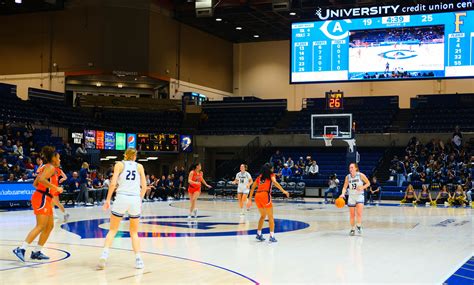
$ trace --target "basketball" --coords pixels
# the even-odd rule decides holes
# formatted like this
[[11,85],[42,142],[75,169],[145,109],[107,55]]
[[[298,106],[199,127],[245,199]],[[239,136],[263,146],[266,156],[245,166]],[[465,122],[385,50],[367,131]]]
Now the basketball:
[[343,208],[345,205],[345,200],[342,198],[337,198],[335,201],[335,206],[338,208]]

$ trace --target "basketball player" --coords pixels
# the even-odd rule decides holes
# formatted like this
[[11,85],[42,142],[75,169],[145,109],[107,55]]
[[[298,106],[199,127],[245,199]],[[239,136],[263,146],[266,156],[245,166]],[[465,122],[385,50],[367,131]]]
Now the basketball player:
[[202,170],[201,169],[202,167],[200,163],[196,163],[191,166],[190,171],[188,178],[188,191],[190,199],[190,209],[188,219],[191,219],[191,217],[197,218],[198,209],[196,207],[196,202],[201,193],[201,185],[204,184],[208,189],[212,188],[204,179]]
[[106,200],[103,206],[104,211],[109,209],[112,196],[116,188],[116,197],[111,209],[110,224],[110,228],[105,240],[104,248],[97,267],[98,271],[104,269],[109,255],[109,249],[117,233],[121,221],[126,212],[128,214],[130,226],[129,230],[135,257],[135,266],[138,270],[144,268],[144,263],[140,255],[140,243],[138,235],[139,220],[141,213],[142,200],[147,189],[146,179],[143,166],[135,162],[137,155],[137,150],[133,148],[129,148],[125,151],[124,160],[115,164],[112,179],[108,191]]
[[273,213],[273,207],[271,197],[271,191],[273,185],[281,191],[285,195],[289,198],[289,193],[283,189],[281,185],[276,181],[276,177],[273,171],[273,167],[267,162],[262,168],[260,175],[256,179],[252,186],[249,197],[247,207],[250,208],[252,201],[252,197],[255,189],[257,188],[255,198],[255,202],[257,206],[260,213],[260,218],[258,224],[257,234],[256,239],[259,241],[266,241],[262,233],[263,224],[267,216],[270,229],[270,237],[269,241],[273,243],[277,241],[274,235],[274,229],[275,227]]
[[[233,184],[238,184],[238,197],[239,205],[241,212],[241,216],[245,215],[244,207],[244,203],[246,203],[248,195],[250,191],[250,186],[252,185],[253,181],[251,176],[247,171],[247,165],[243,164],[241,164],[240,169],[240,173],[239,171],[236,175],[235,181],[234,179]],[[249,210],[249,208],[246,209]]]
[[45,164],[32,184],[36,189],[31,198],[31,204],[36,216],[36,226],[30,231],[22,245],[12,251],[21,262],[25,262],[25,254],[27,248],[36,238],[39,235],[38,243],[34,251],[32,251],[30,258],[34,260],[47,260],[50,258],[43,254],[42,250],[54,226],[52,201],[53,195],[57,192],[62,193],[63,189],[57,185],[56,169],[60,164],[60,155],[55,151],[54,147],[48,146],[42,147],[41,156]]
[[[355,228],[357,228],[358,233],[362,235],[362,230],[361,226],[362,222],[362,216],[364,204],[364,191],[370,186],[370,182],[364,174],[359,172],[359,168],[357,163],[351,163],[349,166],[349,173],[346,177],[342,190],[342,194],[338,198],[344,198],[346,192],[349,186],[348,206],[350,210],[350,223],[351,225],[350,236],[355,236]],[[353,220],[356,216],[356,221]]]

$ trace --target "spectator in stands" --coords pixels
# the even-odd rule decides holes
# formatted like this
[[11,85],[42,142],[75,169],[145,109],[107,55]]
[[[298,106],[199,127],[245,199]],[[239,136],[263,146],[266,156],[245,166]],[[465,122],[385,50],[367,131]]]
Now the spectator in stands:
[[68,186],[69,192],[75,192],[80,190],[80,184],[78,172],[73,172],[71,177],[68,182]]
[[306,175],[309,174],[309,169],[312,164],[312,160],[311,156],[307,156],[306,158],[305,165],[305,173]]
[[184,199],[185,195],[185,191],[186,189],[184,183],[184,176],[179,176],[178,180],[175,180],[174,185],[175,190],[176,188],[177,194],[177,199]]
[[43,161],[41,157],[39,155],[36,159],[36,163],[33,170],[33,176],[36,177],[38,173],[38,169],[43,165]]
[[294,164],[295,164],[291,157],[289,157],[286,162],[286,163],[290,169],[293,168]]
[[5,152],[6,152],[4,144],[2,140],[0,138],[0,154],[2,157]]
[[299,167],[303,169],[304,172],[305,163],[304,159],[302,158],[304,157],[300,157],[297,163],[299,166]]
[[397,186],[402,186],[402,185],[405,180],[406,171],[405,168],[404,163],[398,159],[398,156],[394,156],[394,158],[391,163],[391,173],[397,177]]
[[404,197],[401,202],[402,203],[412,203],[416,202],[418,198],[417,197],[416,193],[412,185],[413,184],[409,184],[406,189],[406,191]]
[[23,147],[21,142],[18,139],[16,143],[13,147],[13,151],[14,155],[21,157],[25,156],[24,155]]
[[466,181],[466,182],[463,187],[465,192],[466,192],[467,199],[470,204],[472,203],[473,185],[472,178],[470,177],[468,177]]
[[18,180],[14,177],[16,176],[12,173],[10,173],[8,177],[8,180],[6,181],[11,182],[15,182]]
[[283,168],[280,173],[281,181],[286,182],[290,181],[289,180],[292,176],[292,171],[290,167],[289,169],[289,165],[285,163]]
[[29,178],[28,178],[27,174],[23,174],[22,177],[17,181],[20,182],[31,182],[34,180]]
[[301,168],[299,164],[295,164],[292,170],[293,176],[294,178],[299,180],[300,179],[301,179],[304,174],[304,172],[302,166]]
[[6,144],[4,148],[5,152],[10,155],[13,155],[13,148],[11,140],[7,140]]
[[327,197],[330,192],[332,194],[332,198],[335,199],[338,195],[338,189],[339,181],[336,174],[332,174],[334,175],[331,175],[328,182],[328,186],[329,186],[327,190],[325,190],[324,195],[324,203],[328,203]]
[[285,160],[285,157],[281,154],[279,150],[276,150],[275,154],[272,155],[270,159],[270,163],[274,166],[283,164]]
[[86,155],[87,153],[87,149],[86,151],[85,146],[86,145],[82,144],[76,149],[76,156],[82,157]]
[[102,174],[98,174],[96,178],[92,181],[92,186],[94,190],[94,194],[95,194],[93,198],[95,203],[96,202],[98,203],[100,202],[104,202],[106,198],[108,188],[104,187],[104,181],[103,176]]
[[180,172],[178,166],[176,165],[173,169],[171,174],[175,177],[174,178],[178,179],[180,174]]
[[19,165],[17,164],[18,165],[14,165],[10,173],[13,174],[16,180],[20,179],[22,177],[23,173]]
[[451,140],[454,147],[458,150],[462,147],[462,139],[463,137],[461,132],[460,131],[459,126],[456,126],[454,132],[452,136],[452,140]]
[[319,166],[318,166],[316,161],[314,160],[313,159],[311,166],[309,167],[308,174],[310,178],[316,178],[318,176],[319,172]]
[[84,204],[87,206],[91,206],[93,205],[89,203],[89,197],[88,193],[89,189],[88,187],[89,179],[89,164],[86,162],[84,162],[79,173],[80,191],[80,192],[78,196],[77,201],[79,205]]
[[72,148],[70,144],[68,143],[67,142],[64,146],[64,154],[67,156],[72,156]]
[[167,178],[167,188],[169,196],[173,197],[171,198],[176,198],[177,194],[177,189],[175,189],[174,184],[174,176],[173,174],[169,174]]
[[156,190],[157,196],[161,198],[162,201],[166,201],[167,199],[168,194],[167,193],[167,187],[168,183],[165,175],[162,175],[161,179],[159,181],[158,179]]
[[381,201],[381,189],[380,185],[377,181],[377,177],[373,175],[372,179],[371,184],[368,190],[370,190],[366,193],[368,193],[368,199],[369,203],[373,203],[373,199],[375,196],[379,204]]
[[186,177],[186,171],[184,166],[183,165],[180,169],[179,173],[179,177],[184,176],[182,177]]

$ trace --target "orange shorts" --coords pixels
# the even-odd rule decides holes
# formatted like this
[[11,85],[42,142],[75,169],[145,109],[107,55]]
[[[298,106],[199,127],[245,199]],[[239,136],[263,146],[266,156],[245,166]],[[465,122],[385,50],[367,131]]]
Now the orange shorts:
[[35,191],[32,196],[31,200],[31,204],[35,215],[49,215],[47,216],[53,215],[52,199],[50,197],[45,194]]
[[264,192],[257,192],[255,196],[255,202],[258,208],[270,208],[273,206],[272,203],[271,196],[270,192],[266,192],[266,191]]
[[200,187],[196,188],[192,187],[188,187],[188,192],[191,194],[198,192],[202,191],[201,190],[201,189]]

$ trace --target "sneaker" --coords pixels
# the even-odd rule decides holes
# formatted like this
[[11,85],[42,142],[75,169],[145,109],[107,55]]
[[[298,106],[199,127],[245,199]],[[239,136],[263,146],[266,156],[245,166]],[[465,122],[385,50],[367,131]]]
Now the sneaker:
[[270,235],[269,242],[272,243],[276,243],[277,241],[275,237],[271,236]]
[[140,258],[136,258],[136,263],[135,268],[138,269],[143,269],[144,267],[144,263],[142,259]]
[[32,252],[30,258],[34,260],[49,260],[50,258],[42,253],[43,252],[38,251],[36,252]]
[[97,270],[104,270],[106,266],[106,259],[104,258],[100,258],[98,263],[96,267]]
[[194,209],[193,214],[194,218],[197,218],[198,213],[198,209]]
[[349,234],[350,236],[354,236],[355,234],[355,230],[351,230]]
[[67,222],[69,220],[70,216],[70,215],[71,214],[67,213],[63,215],[65,216],[63,218],[64,222]]
[[265,239],[263,235],[264,234],[258,235],[257,233],[256,238],[257,240],[262,242],[266,240]]
[[22,248],[18,247],[14,249],[13,252],[18,259],[23,262],[25,262],[25,254],[26,250],[24,249],[20,249]]
[[361,236],[362,232],[362,228],[358,226],[356,226],[356,227],[358,234],[360,234]]

